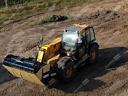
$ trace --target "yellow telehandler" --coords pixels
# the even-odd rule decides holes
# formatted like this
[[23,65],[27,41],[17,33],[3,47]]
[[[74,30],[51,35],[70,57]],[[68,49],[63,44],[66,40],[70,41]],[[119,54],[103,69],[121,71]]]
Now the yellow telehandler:
[[6,56],[3,62],[3,66],[12,74],[17,77],[19,77],[37,84],[43,85],[48,83],[51,78],[57,77],[57,78],[62,80],[65,82],[69,82],[75,75],[75,73],[78,68],[79,67],[83,66],[88,63],[95,63],[97,58],[99,45],[98,44],[96,41],[95,34],[93,27],[88,25],[73,24],[65,29],[62,35],[62,37],[57,37],[49,43],[41,45],[38,52],[37,56],[34,57],[36,58],[27,58],[11,55]]

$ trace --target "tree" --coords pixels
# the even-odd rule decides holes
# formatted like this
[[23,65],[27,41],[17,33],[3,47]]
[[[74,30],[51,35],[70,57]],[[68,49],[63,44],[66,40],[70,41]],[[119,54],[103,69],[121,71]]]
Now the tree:
[[4,0],[5,4],[5,7],[8,8],[8,0]]

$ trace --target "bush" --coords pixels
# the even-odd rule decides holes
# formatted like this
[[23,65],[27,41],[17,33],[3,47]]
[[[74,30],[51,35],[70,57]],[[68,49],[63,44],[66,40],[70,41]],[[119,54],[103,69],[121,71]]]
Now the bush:
[[41,21],[39,24],[39,25],[42,24],[52,22],[64,21],[65,20],[69,18],[66,16],[57,15],[53,15],[50,17],[46,18],[42,20]]

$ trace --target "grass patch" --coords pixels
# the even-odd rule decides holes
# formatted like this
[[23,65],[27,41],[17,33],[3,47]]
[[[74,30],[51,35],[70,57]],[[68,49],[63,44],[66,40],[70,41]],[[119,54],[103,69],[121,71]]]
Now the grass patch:
[[4,17],[0,17],[0,24],[3,24],[6,20],[6,18]]
[[[1,9],[0,7],[0,13],[1,15],[4,14],[4,17],[1,17],[0,15],[0,24],[2,24],[2,23],[10,18],[10,16],[9,18],[10,15],[12,20],[24,17],[26,16],[35,14],[40,12],[44,12],[46,13],[50,7],[55,6],[55,9],[52,11],[59,11],[64,8],[66,7],[67,8],[75,7],[76,6],[80,6],[80,5],[85,3],[86,4],[96,1],[97,0],[28,0],[28,3],[27,1],[21,4],[22,3],[15,4],[17,5],[12,5],[7,8],[2,7]],[[45,18],[44,20],[41,20],[39,24],[43,24],[49,22],[49,20],[48,19],[50,18]]]
[[3,14],[0,16],[0,26],[2,24],[9,19],[10,15],[8,14],[9,15]]

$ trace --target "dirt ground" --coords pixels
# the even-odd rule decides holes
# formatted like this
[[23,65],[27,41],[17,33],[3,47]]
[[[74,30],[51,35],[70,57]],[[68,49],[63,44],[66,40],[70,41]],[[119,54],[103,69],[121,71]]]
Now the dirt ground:
[[[37,47],[37,43],[39,40],[39,38],[43,36],[45,42],[49,40],[58,34],[61,34],[66,26],[76,23],[85,23],[93,25],[96,33],[97,42],[99,43],[100,47],[99,55],[97,64],[92,65],[88,65],[80,71],[79,70],[77,74],[73,81],[69,84],[65,84],[58,82],[52,88],[48,88],[39,86],[18,78],[14,77],[10,74],[0,65],[0,96],[57,96],[66,96],[64,95],[75,96],[79,95],[82,96],[128,96],[128,40],[128,0],[101,0],[101,2],[97,2],[90,4],[86,6],[84,4],[80,6],[69,9],[64,9],[61,13],[66,14],[68,13],[70,17],[67,21],[52,23],[41,26],[31,27],[30,28],[29,24],[45,15],[46,14],[39,14],[41,15],[31,17],[27,19],[12,23],[0,29],[0,61],[2,65],[2,61],[7,54],[13,54],[27,57],[32,56],[35,52]],[[85,78],[89,78],[88,84],[84,86],[76,93],[73,91],[78,88],[78,87],[82,82]],[[118,54],[121,54],[121,58],[115,62],[108,68],[105,67],[114,59],[112,58]]]

